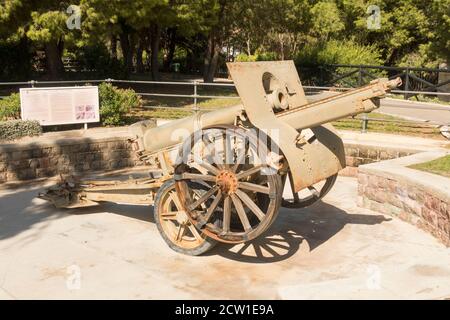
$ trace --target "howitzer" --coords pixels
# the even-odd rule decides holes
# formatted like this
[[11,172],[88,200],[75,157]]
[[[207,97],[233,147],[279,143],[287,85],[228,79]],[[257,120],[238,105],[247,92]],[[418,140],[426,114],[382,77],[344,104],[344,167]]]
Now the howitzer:
[[[197,255],[209,250],[216,242],[239,243],[254,239],[268,229],[275,219],[281,206],[296,208],[308,206],[325,196],[335,182],[338,172],[345,167],[345,155],[343,143],[330,122],[342,118],[370,112],[379,107],[379,101],[389,90],[401,85],[401,80],[378,79],[363,87],[329,97],[309,104],[292,60],[279,62],[229,63],[228,67],[242,101],[241,105],[196,115],[157,126],[151,121],[140,122],[131,126],[130,131],[139,156],[148,166],[150,177],[126,181],[64,181],[39,196],[61,207],[75,207],[95,205],[102,201],[153,204],[156,224],[163,238],[172,249],[186,254]],[[291,190],[291,196],[282,198],[285,185]]]

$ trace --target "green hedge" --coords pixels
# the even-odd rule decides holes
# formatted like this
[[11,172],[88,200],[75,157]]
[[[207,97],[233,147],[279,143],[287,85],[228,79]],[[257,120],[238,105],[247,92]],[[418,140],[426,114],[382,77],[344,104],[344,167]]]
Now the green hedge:
[[3,99],[0,99],[0,121],[5,121],[9,120],[20,119],[20,96],[18,93],[14,93],[9,96]]
[[100,113],[101,121],[103,125],[112,125],[112,126],[125,124],[126,115],[130,112],[132,108],[138,108],[142,107],[142,100],[140,96],[136,94],[134,90],[128,89],[120,89],[110,84],[103,83],[99,85]]
[[42,134],[42,129],[38,121],[30,121],[14,120],[9,121],[4,121],[0,122],[0,140],[12,140],[17,139],[28,136],[37,136]]

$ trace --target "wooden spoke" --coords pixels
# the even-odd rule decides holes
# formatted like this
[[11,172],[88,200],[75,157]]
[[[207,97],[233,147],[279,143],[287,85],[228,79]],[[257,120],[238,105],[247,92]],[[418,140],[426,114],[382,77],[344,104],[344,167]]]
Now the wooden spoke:
[[[219,169],[223,170],[224,168],[223,164],[223,160],[221,161],[218,156],[217,151],[215,147],[215,140],[212,142],[203,140],[203,143],[205,147],[205,149],[211,152],[212,152],[213,156],[209,153],[208,152],[207,159],[210,163],[214,163],[217,165]],[[209,146],[213,146],[213,148],[212,148]],[[217,172],[216,175],[218,174]]]
[[230,196],[232,200],[237,212],[245,231],[249,231],[252,229],[250,223],[246,214],[243,206],[241,200],[233,194]]
[[216,180],[217,179],[213,176],[209,175],[196,174],[190,173],[183,173],[182,175],[182,179],[187,180],[198,180],[211,182],[215,182]]
[[213,174],[214,175],[218,175],[220,171],[220,170],[215,167],[211,164],[201,159],[197,158],[194,159],[194,160],[196,164],[197,164]]
[[204,218],[204,219],[205,224],[210,218],[212,214],[213,214],[219,203],[222,198],[222,193],[219,191],[216,196],[211,205],[208,209],[206,214]]
[[169,196],[169,197],[175,205],[178,211],[182,211],[183,209],[183,208],[176,192],[171,192]]
[[242,189],[245,189],[251,191],[260,193],[269,194],[270,192],[270,188],[266,186],[262,186],[257,184],[246,182],[239,182],[238,187]]
[[223,218],[223,231],[225,232],[229,232],[230,228],[231,212],[231,204],[230,197],[228,196],[224,199]]
[[238,174],[237,173],[236,177],[239,181],[240,179],[248,177],[248,176],[260,171],[263,167],[263,165],[259,165],[252,167],[252,168]]
[[161,216],[163,220],[177,220],[176,218],[177,214],[181,212],[182,211],[172,211],[174,212],[169,212],[161,213]]
[[190,223],[189,223],[188,227],[191,232],[196,239],[198,240],[202,240],[202,236],[199,233],[195,227],[195,226]]
[[180,241],[181,241],[186,231],[186,225],[184,224],[180,224],[178,228],[177,235],[175,241],[179,242]]
[[265,215],[260,209],[257,205],[258,204],[254,203],[246,193],[240,190],[238,190],[237,189],[236,194],[242,201],[258,218],[261,222],[264,219]]
[[219,188],[218,186],[215,186],[212,188],[201,196],[201,197],[192,204],[189,206],[189,210],[193,210],[210,198]]

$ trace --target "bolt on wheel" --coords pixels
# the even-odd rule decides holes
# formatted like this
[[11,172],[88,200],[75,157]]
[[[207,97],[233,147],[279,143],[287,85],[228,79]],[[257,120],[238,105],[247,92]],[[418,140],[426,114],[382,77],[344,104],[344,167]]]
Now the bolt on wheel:
[[[200,255],[213,248],[216,242],[200,232],[193,226],[182,207],[175,188],[175,183],[172,179],[162,185],[156,196],[154,210],[154,218],[159,231],[166,243],[174,250],[180,253],[191,255]],[[194,184],[190,184],[190,188],[193,199],[198,199],[205,191],[203,186]]]
[[[254,239],[268,229],[278,213],[281,202],[282,187],[277,165],[269,161],[267,143],[257,133],[234,126],[222,126],[205,129],[192,135],[183,145],[175,170],[175,176],[176,186],[180,200],[191,221],[197,229],[213,239],[228,243],[239,243]],[[200,198],[194,200],[189,191],[189,184],[196,182],[208,189]]]

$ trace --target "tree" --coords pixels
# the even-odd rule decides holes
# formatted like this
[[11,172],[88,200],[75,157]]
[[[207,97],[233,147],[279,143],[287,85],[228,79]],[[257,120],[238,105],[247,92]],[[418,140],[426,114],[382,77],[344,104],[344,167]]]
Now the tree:
[[60,11],[49,11],[45,12],[33,11],[31,15],[31,25],[27,33],[28,38],[44,47],[48,71],[52,78],[58,78],[64,71],[64,66],[62,60],[66,33],[68,32],[66,24],[67,17],[66,14]]

